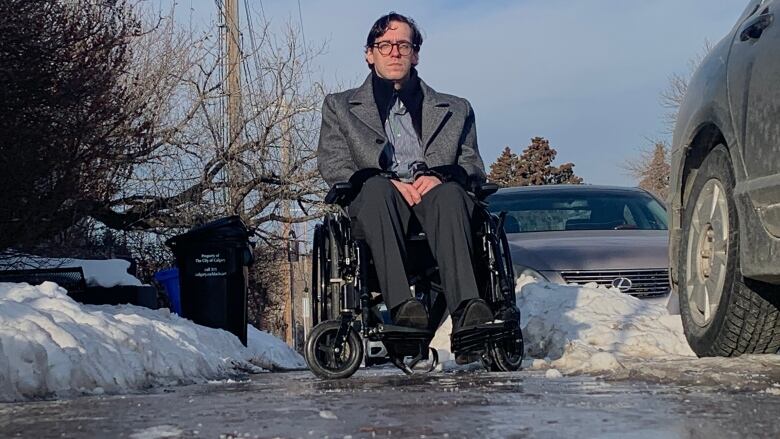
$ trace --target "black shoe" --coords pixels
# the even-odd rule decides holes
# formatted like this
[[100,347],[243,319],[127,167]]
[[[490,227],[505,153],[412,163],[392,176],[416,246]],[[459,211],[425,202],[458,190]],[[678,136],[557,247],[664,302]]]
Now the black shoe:
[[408,299],[391,310],[391,317],[395,325],[419,329],[428,329],[428,315],[427,311],[422,303],[415,299]]
[[453,334],[458,332],[463,329],[484,323],[491,322],[494,318],[493,313],[485,301],[481,299],[472,299],[462,304],[453,314],[452,318],[453,326]]
[[[452,317],[453,327],[452,335],[456,335],[459,331],[484,323],[492,322],[494,318],[493,313],[485,301],[481,299],[472,299],[463,304],[454,312]],[[479,360],[479,354],[472,352],[455,352],[455,362],[460,365],[471,363]]]

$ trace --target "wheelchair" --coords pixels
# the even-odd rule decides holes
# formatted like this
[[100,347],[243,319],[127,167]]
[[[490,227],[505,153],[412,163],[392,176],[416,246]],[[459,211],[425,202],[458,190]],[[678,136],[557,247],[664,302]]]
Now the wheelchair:
[[[429,345],[446,312],[446,302],[437,281],[438,271],[423,232],[412,230],[407,239],[411,260],[406,263],[410,287],[410,297],[415,297],[426,306],[429,316],[429,328],[423,329],[394,325],[382,300],[368,247],[355,231],[345,209],[354,193],[351,183],[336,183],[326,196],[325,202],[338,207],[337,211],[326,214],[322,222],[315,226],[313,242],[311,304],[312,329],[305,342],[304,356],[311,371],[321,379],[339,379],[351,377],[363,363],[367,367],[387,363],[391,363],[408,375],[434,370],[438,363],[438,352]],[[488,305],[496,317],[493,321],[460,329],[452,339],[452,351],[477,357],[487,371],[517,371],[520,367],[525,353],[518,313],[512,318],[501,318],[503,310],[515,309],[514,273],[507,239],[503,227],[507,212],[496,215],[488,212],[485,198],[498,190],[497,184],[470,184],[469,194],[476,202],[473,220],[475,273],[480,296]]]

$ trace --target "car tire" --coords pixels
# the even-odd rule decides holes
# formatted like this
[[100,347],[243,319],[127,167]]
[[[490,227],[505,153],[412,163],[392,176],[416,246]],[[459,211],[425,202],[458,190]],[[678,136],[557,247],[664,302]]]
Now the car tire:
[[736,356],[748,353],[776,353],[780,347],[780,312],[778,308],[777,287],[742,278],[739,257],[739,223],[733,191],[735,180],[728,151],[724,145],[718,145],[707,156],[699,169],[684,207],[680,253],[678,259],[680,313],[686,337],[693,351],[699,356]]

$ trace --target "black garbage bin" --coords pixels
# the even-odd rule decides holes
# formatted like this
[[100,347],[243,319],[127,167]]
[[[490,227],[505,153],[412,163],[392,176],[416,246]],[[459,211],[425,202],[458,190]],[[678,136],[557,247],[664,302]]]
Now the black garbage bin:
[[182,316],[204,326],[224,329],[236,335],[246,347],[247,341],[247,293],[248,267],[252,264],[253,259],[249,237],[251,233],[239,216],[231,216],[211,222],[169,239],[166,243],[173,251],[179,271],[180,295]]

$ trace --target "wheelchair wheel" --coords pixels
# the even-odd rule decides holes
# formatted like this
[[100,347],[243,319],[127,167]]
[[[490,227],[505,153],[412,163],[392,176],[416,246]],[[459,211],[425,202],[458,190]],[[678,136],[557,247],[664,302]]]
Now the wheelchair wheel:
[[337,379],[348,378],[357,371],[363,358],[363,345],[357,333],[350,327],[345,341],[344,348],[341,352],[336,352],[335,342],[341,323],[335,320],[329,320],[321,323],[312,330],[305,346],[304,355],[310,370],[317,376],[323,379]]
[[324,223],[316,226],[314,236],[312,266],[312,308],[313,324],[339,318],[339,298],[340,293],[338,285],[332,285],[330,281],[333,269],[333,264],[337,262],[337,254],[338,248],[334,241],[329,227]]
[[311,265],[312,269],[311,284],[312,282],[311,293],[311,306],[312,326],[317,326],[321,319],[320,309],[323,298],[322,292],[325,290],[323,271],[324,266],[323,261],[324,258],[321,250],[322,232],[322,225],[315,225],[312,253],[312,260]]
[[[516,371],[520,369],[524,355],[524,346],[522,334],[520,327],[520,323],[518,320],[517,324],[518,338],[510,338],[493,344],[490,350],[489,367],[490,371],[505,372]],[[516,302],[516,296],[514,290],[514,272],[511,260],[511,255],[507,237],[503,227],[498,233],[500,252],[496,253],[501,256],[497,262],[500,268],[498,277],[494,282],[494,289],[497,298],[502,296],[512,302]],[[506,284],[505,287],[509,287],[508,296],[504,296],[501,277]]]

